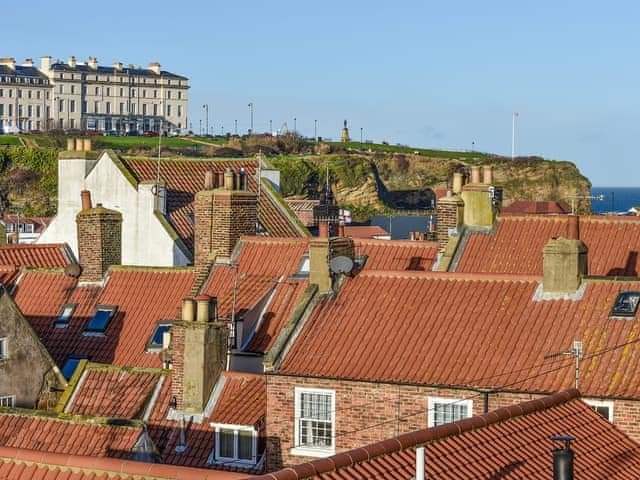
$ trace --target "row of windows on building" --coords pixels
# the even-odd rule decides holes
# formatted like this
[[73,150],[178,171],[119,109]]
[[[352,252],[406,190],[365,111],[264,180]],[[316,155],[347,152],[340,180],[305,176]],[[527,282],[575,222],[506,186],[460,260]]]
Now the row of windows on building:
[[5,83],[15,83],[35,85],[47,85],[49,84],[48,80],[40,77],[35,77],[15,76],[12,75],[8,76],[0,76],[0,82]]
[[[90,90],[92,90],[94,96],[116,96],[114,92],[118,92],[118,96],[123,97],[125,96],[125,88],[121,87],[117,89],[116,88],[95,86],[91,89],[86,86],[82,86],[81,91],[83,95],[91,95]],[[75,85],[68,85],[66,89],[64,85],[61,84],[57,86],[57,93],[63,94],[66,93],[74,94],[78,93]],[[139,89],[135,88],[126,89],[130,97],[136,97]],[[151,91],[151,98],[159,98],[158,90],[155,89]],[[179,100],[182,99],[182,91],[177,91],[173,96],[174,98]],[[172,91],[167,89],[165,97],[168,99],[172,99]],[[147,98],[147,90],[142,88],[140,97]]]
[[[84,74],[77,75],[74,73],[69,74],[59,73],[58,75],[58,79],[65,80],[76,80],[102,82],[106,83],[115,82],[108,76],[103,77]],[[162,81],[158,82],[158,78],[154,78],[153,82],[147,83],[147,77],[140,78],[135,76],[123,75],[115,78],[119,78],[119,83],[123,84],[126,83],[134,83],[147,85],[160,86],[164,85]],[[183,84],[181,80],[173,80],[166,77],[162,79],[166,81],[166,86],[182,86]]]
[[[26,89],[26,98],[31,99],[36,98],[34,99],[41,100],[42,96],[41,90],[36,90]],[[14,89],[6,89],[0,88],[0,97],[13,98],[14,94]],[[23,89],[15,89],[16,98],[23,98]],[[48,90],[43,97],[48,100],[50,97]]]
[[[0,116],[13,117],[15,115],[19,117],[27,116],[32,117],[41,118],[42,111],[40,105],[27,105],[25,110],[22,105],[18,105],[15,109],[12,103],[6,104],[0,103]],[[157,104],[142,104],[140,108],[134,103],[129,104],[128,110],[123,101],[119,105],[118,114],[122,115],[127,114],[136,114],[157,116],[162,107]],[[92,112],[88,112],[88,102],[82,101],[82,113],[109,114],[115,113],[112,108],[111,102],[104,102],[104,111],[101,111],[100,106],[101,102],[97,101],[93,102],[93,108]],[[63,100],[58,100],[58,112],[62,113],[66,111],[64,103],[68,103],[68,113],[76,113],[76,103],[74,99],[67,102]],[[175,112],[178,117],[182,117],[182,105],[177,105]],[[173,109],[171,105],[166,105],[166,115],[171,117]],[[49,118],[50,109],[46,106],[46,118]]]

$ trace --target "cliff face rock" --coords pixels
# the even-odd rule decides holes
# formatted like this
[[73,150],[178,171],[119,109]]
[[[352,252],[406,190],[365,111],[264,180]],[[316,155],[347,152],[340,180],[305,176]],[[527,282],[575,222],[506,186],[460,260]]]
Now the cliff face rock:
[[[536,158],[518,158],[514,160],[484,155],[479,158],[447,158],[375,152],[370,154],[321,155],[293,161],[285,159],[274,162],[277,168],[282,168],[283,185],[287,185],[287,176],[296,176],[299,184],[304,176],[308,184],[323,184],[325,180],[325,170],[328,161],[333,192],[338,204],[361,210],[362,216],[395,208],[412,209],[431,208],[434,196],[434,190],[450,188],[452,175],[456,170],[468,173],[470,165],[491,165],[494,173],[494,185],[503,188],[503,205],[508,205],[516,200],[547,200],[564,201],[571,206],[571,197],[589,195],[591,185],[588,179],[581,174],[575,165],[569,162],[553,161]],[[282,191],[286,195],[311,193],[290,184]],[[579,211],[590,211],[590,202],[584,200],[575,202]],[[280,166],[280,162],[288,164]]]

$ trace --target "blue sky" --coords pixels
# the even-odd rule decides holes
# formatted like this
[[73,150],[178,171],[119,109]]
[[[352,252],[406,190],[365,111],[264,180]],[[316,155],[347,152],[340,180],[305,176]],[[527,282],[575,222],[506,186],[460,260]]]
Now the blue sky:
[[306,135],[313,135],[314,120],[318,121],[318,135],[338,139],[343,119],[348,119],[353,137],[358,138],[362,127],[365,139],[445,149],[470,149],[473,141],[478,150],[510,155],[512,111],[520,112],[516,125],[516,154],[573,161],[596,186],[640,186],[640,178],[632,177],[640,138],[638,115],[640,111],[638,47],[640,43],[640,2],[546,1],[345,1],[226,1],[139,2],[116,0],[105,2],[35,0],[2,4],[2,56],[39,59],[42,54],[65,60],[74,54],[80,61],[95,55],[104,66],[117,61],[145,66],[151,61],[159,61],[164,69],[190,77],[190,120],[195,131],[204,115],[203,104],[209,104],[209,124],[216,132],[233,130],[237,119],[239,132],[249,128],[249,101],[254,103],[254,130],[267,132],[270,119],[275,130],[284,123]]

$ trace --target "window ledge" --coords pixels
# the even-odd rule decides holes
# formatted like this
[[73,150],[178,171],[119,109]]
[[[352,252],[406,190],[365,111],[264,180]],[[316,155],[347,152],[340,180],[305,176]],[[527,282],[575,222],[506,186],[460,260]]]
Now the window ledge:
[[305,456],[321,458],[327,457],[335,454],[335,448],[320,448],[298,447],[290,449],[290,453],[293,455]]

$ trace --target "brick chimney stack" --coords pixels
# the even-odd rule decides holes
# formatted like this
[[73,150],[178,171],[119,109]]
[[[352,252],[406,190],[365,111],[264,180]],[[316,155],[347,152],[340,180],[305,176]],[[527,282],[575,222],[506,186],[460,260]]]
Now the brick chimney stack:
[[560,237],[552,239],[543,247],[543,292],[553,294],[573,294],[579,289],[583,276],[588,275],[588,248],[579,238],[578,217],[573,215],[569,217],[568,234],[569,238]]
[[212,262],[216,260],[226,260],[230,258],[237,242],[242,235],[255,235],[257,219],[257,195],[246,188],[246,174],[240,173],[236,174],[229,168],[224,174],[224,183],[216,188],[212,188],[215,176],[207,175],[205,181],[205,188],[196,194],[195,204],[194,255],[194,262],[197,272],[208,270]]
[[437,222],[437,237],[439,245],[439,252],[444,252],[445,248],[449,241],[449,238],[458,234],[463,223],[465,204],[459,195],[449,194],[445,197],[440,198],[437,202],[436,210]]
[[172,393],[176,400],[176,410],[189,414],[198,414],[204,411],[214,386],[225,364],[225,360],[228,329],[225,324],[217,322],[216,313],[216,299],[205,295],[201,295],[195,298],[184,298],[182,306],[181,320],[174,323],[171,334],[172,356]]
[[122,216],[119,212],[107,209],[98,204],[94,209],[91,205],[90,192],[85,190],[81,192],[82,210],[76,216],[79,258],[82,271],[79,281],[84,282],[99,282],[103,280],[104,275],[110,266],[121,264],[122,232]]

